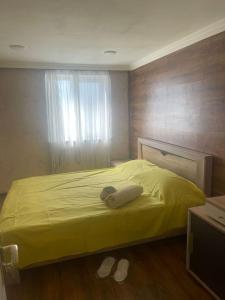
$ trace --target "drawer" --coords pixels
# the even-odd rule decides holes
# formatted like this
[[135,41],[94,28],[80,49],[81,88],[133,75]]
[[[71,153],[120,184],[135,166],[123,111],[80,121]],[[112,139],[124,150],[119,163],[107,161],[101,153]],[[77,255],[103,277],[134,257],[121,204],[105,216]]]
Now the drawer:
[[224,257],[225,249],[225,234],[209,224],[209,223],[195,215],[196,214],[191,214],[190,221],[190,229],[189,244],[191,240],[189,261],[188,268],[192,273],[212,291],[217,295],[218,299],[225,299],[225,255]]
[[225,211],[224,211],[209,203],[206,203],[205,207],[205,211],[208,216],[213,219],[217,221],[218,222],[223,223],[221,224],[225,225]]

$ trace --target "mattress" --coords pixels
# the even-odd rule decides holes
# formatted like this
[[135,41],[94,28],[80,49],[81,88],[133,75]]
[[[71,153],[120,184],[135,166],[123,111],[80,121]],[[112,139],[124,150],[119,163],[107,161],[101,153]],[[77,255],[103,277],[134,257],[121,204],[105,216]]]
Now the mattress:
[[[143,239],[164,235],[173,230],[185,227],[187,219],[187,207],[203,204],[205,195],[193,184],[189,183],[191,192],[185,196],[182,187],[178,199],[169,193],[169,199],[159,192],[155,181],[160,174],[159,168],[149,162],[140,160],[128,162],[114,168],[34,177],[14,181],[4,203],[0,217],[0,245],[18,244],[19,254],[19,268],[22,268],[70,256],[93,253],[102,249],[111,248]],[[131,184],[139,184],[143,186],[145,192],[134,201],[119,209],[109,209],[99,197],[102,187],[112,185],[118,189]],[[148,174],[149,170],[153,175],[152,180],[150,175],[142,177],[142,174]],[[172,172],[169,176],[173,177]]]

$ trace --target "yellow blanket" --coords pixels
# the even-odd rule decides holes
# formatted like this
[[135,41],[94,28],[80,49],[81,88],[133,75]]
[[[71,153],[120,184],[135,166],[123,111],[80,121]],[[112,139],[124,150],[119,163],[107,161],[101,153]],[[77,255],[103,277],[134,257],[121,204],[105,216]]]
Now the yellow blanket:
[[[169,232],[174,229],[185,227],[188,207],[204,203],[204,195],[195,185],[168,171],[163,170],[148,162],[140,160],[141,161],[131,161],[112,169],[103,169],[91,171],[61,174],[28,178],[13,182],[2,209],[0,217],[0,245],[17,244],[19,249],[19,267],[22,268],[30,265],[73,255],[84,254],[147,238],[158,236]],[[144,192],[138,199],[119,209],[109,209],[99,196],[103,187],[111,185],[118,189],[133,184],[139,184],[144,187]],[[176,183],[176,189],[172,186],[175,177],[181,183],[180,194],[173,196],[173,190],[180,190]],[[167,181],[166,189],[161,190],[166,177],[173,180]]]

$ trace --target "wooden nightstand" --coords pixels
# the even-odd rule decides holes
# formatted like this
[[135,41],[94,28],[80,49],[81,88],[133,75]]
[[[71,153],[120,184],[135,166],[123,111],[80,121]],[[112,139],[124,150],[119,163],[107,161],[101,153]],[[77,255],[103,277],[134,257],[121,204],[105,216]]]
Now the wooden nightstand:
[[187,248],[186,266],[188,271],[217,299],[225,299],[225,226],[209,217],[207,213],[206,206],[200,206],[189,209],[188,218]]
[[129,161],[129,159],[125,160],[115,160],[111,161],[111,167],[115,167],[121,164]]

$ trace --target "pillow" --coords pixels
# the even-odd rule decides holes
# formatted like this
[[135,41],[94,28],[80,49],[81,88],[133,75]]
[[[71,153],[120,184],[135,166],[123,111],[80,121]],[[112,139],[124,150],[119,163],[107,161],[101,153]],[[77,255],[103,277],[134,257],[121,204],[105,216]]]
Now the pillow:
[[121,164],[114,169],[118,170],[119,172],[123,172],[124,176],[130,177],[150,170],[156,166],[152,163],[148,161],[144,160],[131,160],[122,164]]
[[184,201],[188,203],[192,202],[196,205],[200,205],[204,204],[205,196],[204,194],[195,184],[188,180],[166,169],[160,168],[156,166],[147,171],[135,175],[130,179],[137,184],[143,186],[144,193],[150,194],[151,197],[155,198],[159,201],[163,201],[167,204],[173,204],[181,202],[179,201]]

